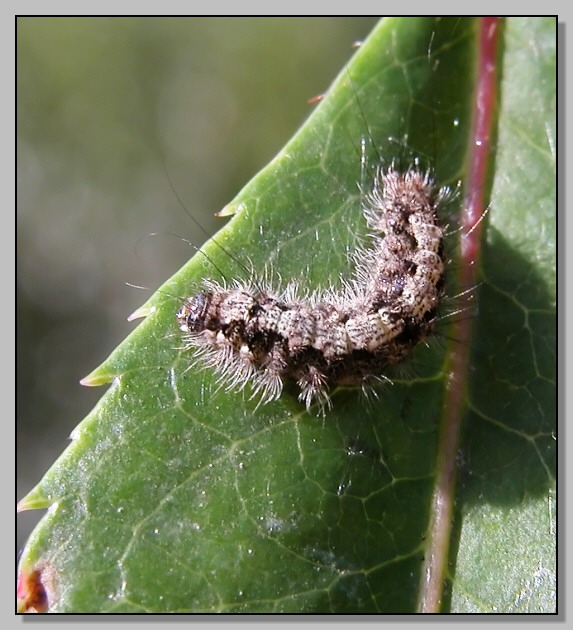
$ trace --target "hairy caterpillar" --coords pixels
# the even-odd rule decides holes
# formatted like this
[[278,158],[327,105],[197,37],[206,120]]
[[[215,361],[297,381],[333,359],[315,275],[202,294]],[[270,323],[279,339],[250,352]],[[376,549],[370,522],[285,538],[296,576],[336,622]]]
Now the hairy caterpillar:
[[243,389],[248,383],[263,404],[281,396],[285,380],[295,381],[300,391],[299,399],[309,409],[316,402],[322,412],[330,405],[330,389],[338,384],[367,386],[380,379],[385,368],[401,361],[417,343],[432,333],[444,284],[444,232],[437,211],[450,192],[446,187],[439,188],[428,173],[413,166],[402,173],[392,167],[377,169],[371,191],[366,198],[363,209],[370,231],[370,247],[359,247],[353,256],[355,269],[351,278],[338,290],[330,288],[302,298],[297,285],[292,283],[280,292],[238,281],[229,288],[212,281],[206,282],[202,291],[186,299],[176,315],[185,340],[185,347],[194,352],[197,359],[217,372],[222,383],[230,389]]

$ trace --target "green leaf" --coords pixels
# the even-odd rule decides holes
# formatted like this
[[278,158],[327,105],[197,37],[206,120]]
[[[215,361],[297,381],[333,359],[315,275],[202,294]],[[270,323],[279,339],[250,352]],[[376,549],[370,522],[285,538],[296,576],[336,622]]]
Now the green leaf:
[[[306,414],[289,386],[278,401],[259,407],[247,394],[221,391],[209,371],[190,369],[188,352],[182,351],[175,315],[182,297],[193,294],[203,277],[248,278],[253,270],[271,269],[277,282],[299,277],[307,288],[340,284],[339,274],[348,274],[348,253],[366,233],[358,184],[365,188],[377,161],[407,165],[416,157],[434,168],[438,182],[454,186],[465,175],[475,74],[478,22],[472,19],[385,18],[344,69],[314,113],[286,147],[225,209],[237,213],[226,227],[143,307],[149,316],[88,379],[90,384],[113,383],[95,409],[76,429],[73,443],[20,505],[23,509],[51,507],[29,540],[20,563],[22,593],[43,587],[52,612],[413,612],[417,606],[436,469],[439,423],[445,384],[443,347],[416,348],[407,373],[397,371],[376,400],[365,403],[360,392],[339,389],[333,396],[333,408],[324,419]],[[451,552],[450,597],[444,608],[454,611],[554,610],[554,455],[555,393],[554,162],[547,139],[554,138],[555,57],[554,20],[507,20],[497,154],[479,300],[472,378],[469,386],[454,545]],[[366,139],[366,169],[361,168],[360,140]],[[457,208],[452,205],[448,219],[455,225]]]

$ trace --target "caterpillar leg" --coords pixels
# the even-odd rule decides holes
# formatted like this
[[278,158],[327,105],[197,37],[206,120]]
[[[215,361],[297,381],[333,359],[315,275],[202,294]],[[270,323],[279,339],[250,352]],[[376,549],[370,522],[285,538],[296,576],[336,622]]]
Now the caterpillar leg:
[[327,409],[330,409],[332,405],[330,397],[327,379],[324,373],[314,366],[308,366],[298,380],[297,383],[300,389],[299,400],[304,403],[308,412],[314,401],[318,404],[323,415]]

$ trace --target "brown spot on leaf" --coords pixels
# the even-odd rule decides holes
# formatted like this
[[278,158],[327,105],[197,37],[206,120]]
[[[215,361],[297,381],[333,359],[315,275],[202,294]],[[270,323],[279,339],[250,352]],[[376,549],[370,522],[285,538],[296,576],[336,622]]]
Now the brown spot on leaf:
[[36,569],[30,572],[22,571],[19,575],[17,589],[17,611],[20,613],[45,613],[48,609],[48,596],[44,581],[44,570],[40,569]]

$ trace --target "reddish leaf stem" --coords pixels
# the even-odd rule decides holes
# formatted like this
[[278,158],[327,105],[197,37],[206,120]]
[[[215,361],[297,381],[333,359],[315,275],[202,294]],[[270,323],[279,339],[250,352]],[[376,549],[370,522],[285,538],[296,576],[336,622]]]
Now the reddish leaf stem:
[[[470,318],[462,317],[453,325],[452,338],[456,340],[456,346],[449,349],[446,370],[447,377],[437,458],[437,470],[418,608],[420,612],[436,613],[441,611],[447,568],[454,510],[457,456],[460,431],[465,403],[465,389],[470,357],[470,342],[472,323]],[[458,286],[465,287],[476,286],[485,202],[486,178],[492,149],[491,144],[496,101],[497,59],[497,49],[501,27],[500,18],[487,17],[480,19],[476,85],[474,100],[473,119],[468,158],[468,171],[461,223],[462,235],[460,250],[460,271],[458,275]]]

